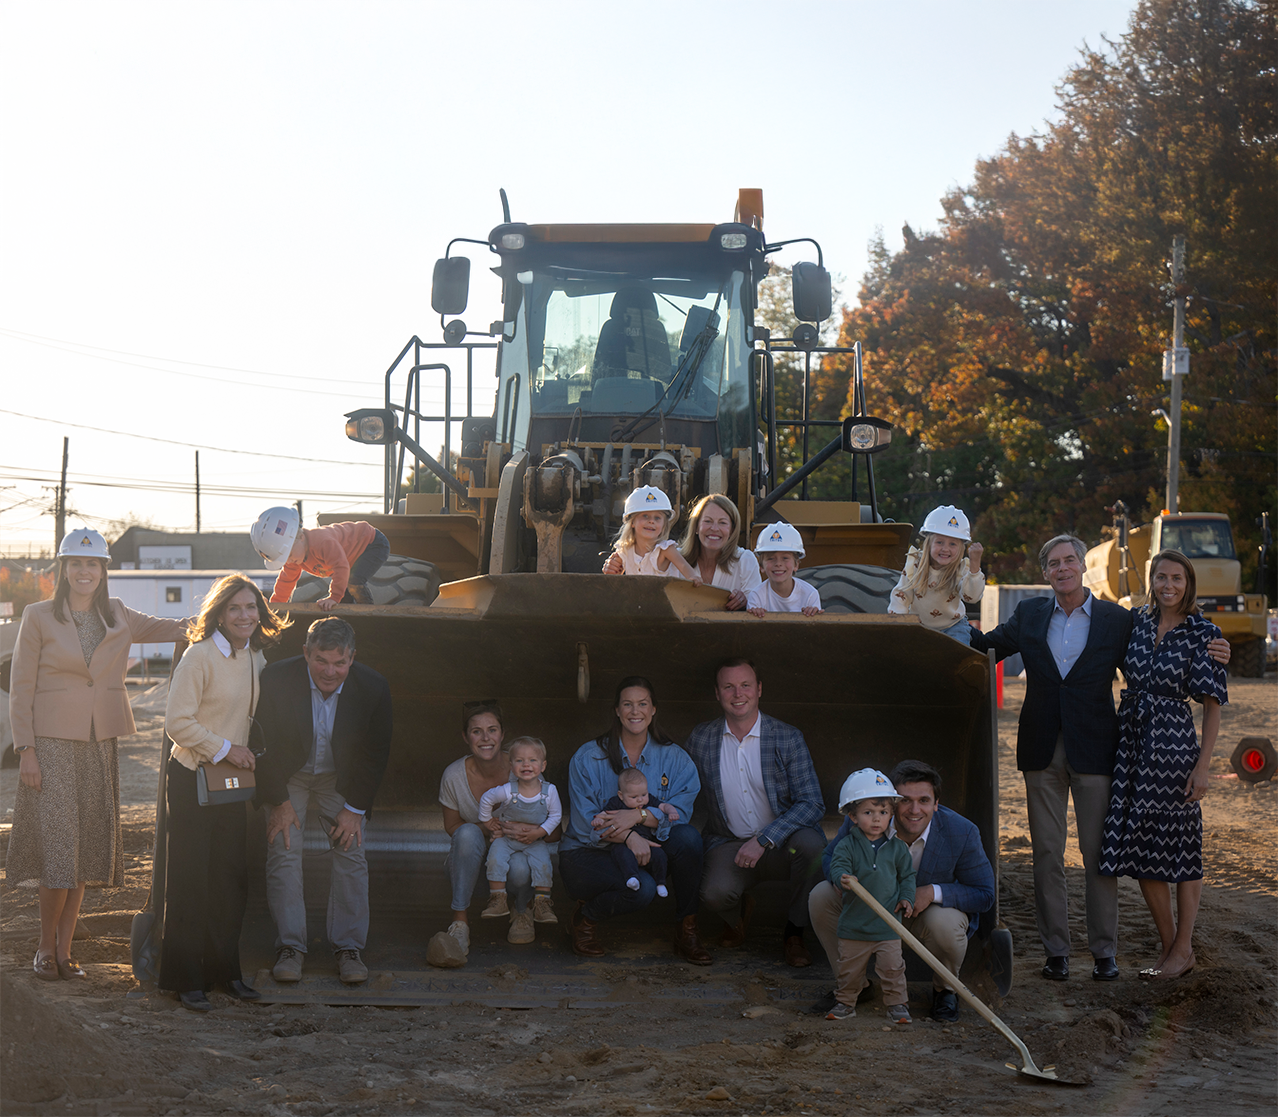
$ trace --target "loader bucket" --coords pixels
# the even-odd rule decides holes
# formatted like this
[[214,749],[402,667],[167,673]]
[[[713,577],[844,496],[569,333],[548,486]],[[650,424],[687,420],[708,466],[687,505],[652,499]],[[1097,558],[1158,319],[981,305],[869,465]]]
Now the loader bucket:
[[[673,579],[523,573],[475,578],[445,584],[431,607],[353,607],[340,610],[356,629],[359,658],[388,677],[395,703],[393,752],[374,810],[385,826],[387,812],[411,814],[435,809],[441,772],[464,752],[461,736],[462,702],[496,697],[504,707],[507,740],[524,733],[542,738],[548,747],[548,776],[566,799],[568,762],[579,745],[609,728],[616,685],[625,675],[647,675],[656,689],[659,723],[680,742],[694,726],[721,714],[712,690],[717,664],[732,656],[753,660],[763,684],[763,712],[802,729],[811,750],[829,814],[836,814],[838,789],[849,772],[867,765],[886,770],[907,756],[931,763],[944,775],[944,802],[977,823],[992,864],[997,864],[997,764],[991,665],[985,657],[905,616],[857,614],[753,616],[723,611],[726,593]],[[294,623],[271,658],[297,653],[315,607],[293,607]]]

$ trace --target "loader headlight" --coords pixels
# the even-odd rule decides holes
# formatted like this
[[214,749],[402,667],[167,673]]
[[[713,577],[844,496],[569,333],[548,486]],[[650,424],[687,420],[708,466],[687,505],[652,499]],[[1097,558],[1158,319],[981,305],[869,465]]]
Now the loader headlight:
[[891,442],[891,424],[879,418],[868,416],[858,416],[845,419],[843,425],[843,449],[848,452],[857,453],[874,453],[886,448]]
[[397,429],[394,411],[381,409],[360,409],[347,414],[345,433],[352,440],[366,444],[387,444],[394,441]]

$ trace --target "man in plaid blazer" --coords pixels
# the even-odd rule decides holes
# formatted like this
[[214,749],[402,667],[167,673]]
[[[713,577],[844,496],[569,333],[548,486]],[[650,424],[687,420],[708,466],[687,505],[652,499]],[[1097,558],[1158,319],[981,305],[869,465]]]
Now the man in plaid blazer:
[[809,923],[807,897],[819,877],[826,839],[820,827],[826,811],[810,753],[800,730],[759,713],[762,686],[752,662],[737,658],[724,663],[717,672],[715,692],[725,716],[695,727],[685,745],[699,772],[709,818],[703,830],[705,857],[700,896],[703,907],[720,914],[729,925],[719,942],[727,948],[742,946],[754,900],[747,892],[761,881],[789,881],[788,920],[782,936],[787,964],[798,967],[812,964],[802,936]]

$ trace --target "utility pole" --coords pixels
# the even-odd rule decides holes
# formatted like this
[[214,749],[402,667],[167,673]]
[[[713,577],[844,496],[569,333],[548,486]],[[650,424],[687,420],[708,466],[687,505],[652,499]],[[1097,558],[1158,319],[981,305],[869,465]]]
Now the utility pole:
[[61,478],[55,508],[55,538],[54,553],[56,555],[62,539],[65,534],[67,484],[66,480],[69,454],[69,437],[64,437],[61,473]]
[[198,449],[195,453],[195,529],[197,535],[201,533],[200,489],[199,454]]
[[1183,294],[1185,241],[1184,234],[1177,234],[1173,240],[1172,279],[1174,294],[1174,323],[1172,349],[1164,352],[1163,379],[1171,381],[1171,398],[1169,410],[1169,424],[1166,499],[1165,509],[1172,514],[1178,513],[1178,490],[1182,381],[1189,368],[1188,350],[1184,347],[1185,299]]

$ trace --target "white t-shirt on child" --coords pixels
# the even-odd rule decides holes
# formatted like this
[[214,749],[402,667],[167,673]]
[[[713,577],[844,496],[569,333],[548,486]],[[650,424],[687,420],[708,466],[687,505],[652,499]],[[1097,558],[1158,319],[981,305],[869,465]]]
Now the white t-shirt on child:
[[815,587],[795,577],[793,590],[788,598],[777,595],[773,589],[770,581],[765,581],[750,591],[747,598],[747,609],[761,608],[768,612],[800,612],[805,608],[811,606],[821,608],[820,596]]
[[621,556],[625,575],[634,575],[678,576],[678,572],[670,567],[664,571],[659,569],[657,563],[660,552],[667,548],[677,548],[676,541],[668,539],[658,543],[645,555],[639,556],[632,547],[617,547],[616,552]]

